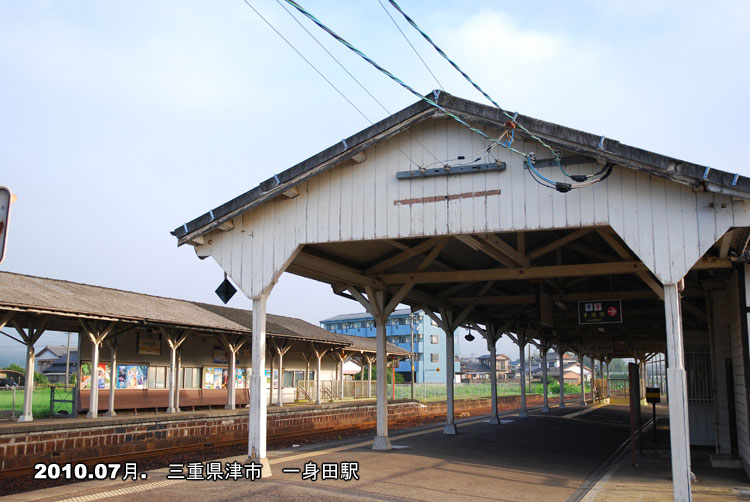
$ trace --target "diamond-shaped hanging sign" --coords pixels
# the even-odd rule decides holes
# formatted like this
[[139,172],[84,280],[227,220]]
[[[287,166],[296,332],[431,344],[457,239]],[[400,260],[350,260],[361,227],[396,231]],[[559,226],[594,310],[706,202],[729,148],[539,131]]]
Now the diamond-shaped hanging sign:
[[222,301],[225,305],[232,298],[237,291],[235,287],[234,287],[226,277],[223,281],[215,291],[218,296]]

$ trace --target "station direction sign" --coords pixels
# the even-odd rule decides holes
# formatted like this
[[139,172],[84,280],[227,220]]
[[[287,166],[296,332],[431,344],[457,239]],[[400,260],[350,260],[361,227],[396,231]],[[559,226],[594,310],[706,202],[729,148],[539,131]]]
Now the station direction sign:
[[622,314],[621,299],[610,300],[587,300],[578,302],[578,316],[580,325],[602,324],[617,323],[622,323]]

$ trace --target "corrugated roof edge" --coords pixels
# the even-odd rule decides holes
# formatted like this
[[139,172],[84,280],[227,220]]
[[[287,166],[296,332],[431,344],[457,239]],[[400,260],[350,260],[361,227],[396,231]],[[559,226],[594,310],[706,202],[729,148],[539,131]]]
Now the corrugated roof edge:
[[[695,186],[703,185],[708,189],[750,198],[750,178],[740,176],[716,169],[707,170],[707,166],[703,166],[623,144],[615,140],[526,116],[518,115],[517,121],[533,132],[556,146],[583,154],[587,154],[631,168],[646,171],[652,174]],[[348,159],[368,147],[368,141],[389,130],[396,128],[393,134],[411,124],[415,118],[422,119],[439,112],[424,101],[419,101],[330,147],[265,181],[251,190],[176,228],[170,233],[178,239],[178,246],[188,242],[268,199],[275,197],[301,181],[300,176],[325,163],[330,163],[329,168]],[[498,108],[470,101],[441,91],[438,102],[441,106],[460,115],[488,125],[503,124],[507,119]],[[601,149],[599,144],[603,137],[604,141]]]

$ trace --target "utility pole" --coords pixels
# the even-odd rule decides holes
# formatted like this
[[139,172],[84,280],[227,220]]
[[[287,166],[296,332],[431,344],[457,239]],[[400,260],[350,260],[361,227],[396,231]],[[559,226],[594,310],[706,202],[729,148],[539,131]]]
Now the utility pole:
[[67,335],[67,340],[66,361],[65,384],[65,388],[67,391],[69,380],[69,375],[70,353],[70,332],[68,332]]

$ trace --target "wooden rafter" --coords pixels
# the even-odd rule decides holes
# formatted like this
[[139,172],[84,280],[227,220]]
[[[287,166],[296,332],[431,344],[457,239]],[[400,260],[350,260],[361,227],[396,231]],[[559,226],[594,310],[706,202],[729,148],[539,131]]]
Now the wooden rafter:
[[489,269],[404,273],[383,274],[376,276],[377,280],[387,284],[401,284],[412,281],[416,283],[445,283],[512,280],[537,279],[549,279],[553,278],[635,273],[646,270],[645,264],[635,261],[552,266],[512,269]]
[[[519,250],[515,249],[497,236],[493,234],[486,235],[480,235],[479,238],[487,242],[491,247],[507,256],[519,266],[526,267],[530,267],[530,260]],[[518,247],[522,248],[525,247],[525,238],[520,238],[519,242],[524,244]],[[525,234],[521,233],[522,237]]]
[[415,246],[384,260],[380,261],[365,271],[366,274],[372,274],[381,272],[407,260],[425,252],[437,245],[443,238],[434,237],[436,238],[431,238]]
[[487,242],[479,241],[476,237],[469,235],[457,235],[455,238],[475,250],[483,253],[507,267],[514,268],[516,263],[507,256],[488,244]]
[[[606,229],[598,228],[597,232],[622,260],[632,260],[633,258],[632,254],[618,241],[612,233]],[[647,270],[639,271],[636,274],[642,281],[654,291],[661,301],[664,297],[663,288],[660,283],[651,277]]]
[[528,253],[527,258],[530,260],[534,260],[552,251],[578,239],[579,238],[589,233],[594,229],[590,228],[583,228],[574,231],[565,236],[538,248]]

